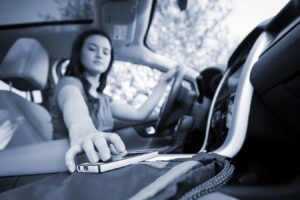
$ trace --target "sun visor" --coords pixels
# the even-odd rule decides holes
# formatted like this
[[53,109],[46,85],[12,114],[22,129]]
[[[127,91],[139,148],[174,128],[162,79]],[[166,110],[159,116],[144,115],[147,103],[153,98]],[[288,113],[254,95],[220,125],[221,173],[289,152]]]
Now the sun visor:
[[109,2],[104,4],[102,10],[102,18],[103,22],[102,22],[104,29],[111,37],[114,46],[123,46],[133,41],[135,29],[136,27],[136,12],[138,4],[138,1],[134,0],[130,0],[132,1],[125,1]]

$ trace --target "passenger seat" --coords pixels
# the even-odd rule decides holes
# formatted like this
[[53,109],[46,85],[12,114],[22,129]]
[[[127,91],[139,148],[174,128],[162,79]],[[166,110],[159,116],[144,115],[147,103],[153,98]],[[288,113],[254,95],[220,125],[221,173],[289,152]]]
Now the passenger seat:
[[[49,68],[49,57],[45,49],[36,39],[30,38],[21,38],[16,41],[9,50],[0,65],[0,80],[4,81],[16,89],[23,91],[28,91],[41,90],[46,87]],[[45,108],[22,97],[10,91],[1,91],[0,92],[0,110],[8,112],[11,120],[13,123],[18,117],[20,124],[6,148],[36,143],[43,141],[51,140],[53,135],[52,130],[51,116]]]

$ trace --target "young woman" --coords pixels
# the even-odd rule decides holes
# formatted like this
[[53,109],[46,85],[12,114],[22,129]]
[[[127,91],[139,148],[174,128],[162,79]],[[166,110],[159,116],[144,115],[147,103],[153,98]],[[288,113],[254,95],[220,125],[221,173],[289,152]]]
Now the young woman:
[[107,76],[112,66],[113,58],[113,50],[110,39],[105,33],[97,30],[89,30],[79,35],[75,41],[72,49],[70,63],[67,69],[66,76],[59,81],[54,94],[54,104],[52,112],[55,139],[63,138],[69,136],[70,140],[70,147],[66,153],[65,160],[67,167],[71,173],[75,170],[74,156],[84,151],[91,162],[97,162],[100,158],[104,161],[110,159],[111,155],[121,153],[125,151],[125,145],[119,136],[115,133],[108,132],[113,129],[113,118],[119,118],[129,120],[144,120],[149,116],[160,99],[168,83],[177,71],[174,69],[163,75],[154,90],[152,94],[139,109],[135,109],[129,105],[114,101],[110,97],[103,93],[106,83]]

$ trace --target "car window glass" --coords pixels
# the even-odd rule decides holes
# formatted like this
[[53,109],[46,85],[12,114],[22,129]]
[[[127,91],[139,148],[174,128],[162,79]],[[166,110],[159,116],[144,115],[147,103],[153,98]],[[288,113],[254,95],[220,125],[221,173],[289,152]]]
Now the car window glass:
[[259,24],[265,20],[275,15],[289,0],[267,0],[263,1],[255,0],[249,1],[229,0],[225,1],[219,0],[212,1],[208,0],[194,1],[188,1],[187,7],[184,11],[180,11],[178,4],[178,0],[165,0],[163,1],[156,1],[156,6],[154,10],[153,18],[146,39],[146,44],[153,50],[158,53],[174,60],[181,65],[193,68],[200,71],[206,67],[222,65],[226,64],[229,57],[238,44],[242,41],[245,36]]
[[[134,64],[130,62],[118,61],[114,61],[112,69],[108,77],[107,81],[107,85],[104,92],[109,95],[115,100],[122,101],[137,108],[142,105],[148,97],[152,92],[153,88],[155,87],[159,80],[160,76],[162,72],[158,70],[144,65]],[[166,97],[167,92],[162,98],[155,110],[158,113],[163,102]]]

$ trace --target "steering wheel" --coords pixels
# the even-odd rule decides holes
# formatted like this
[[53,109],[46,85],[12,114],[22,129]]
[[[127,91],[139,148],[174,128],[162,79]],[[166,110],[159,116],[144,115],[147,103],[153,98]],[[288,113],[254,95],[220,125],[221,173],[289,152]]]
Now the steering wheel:
[[183,79],[184,75],[184,69],[181,67],[179,67],[175,75],[175,78],[173,82],[169,93],[160,111],[160,112],[156,125],[155,129],[157,134],[160,134],[161,130],[162,131],[166,124],[167,120],[172,108],[179,91],[181,83]]

